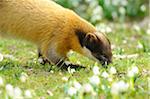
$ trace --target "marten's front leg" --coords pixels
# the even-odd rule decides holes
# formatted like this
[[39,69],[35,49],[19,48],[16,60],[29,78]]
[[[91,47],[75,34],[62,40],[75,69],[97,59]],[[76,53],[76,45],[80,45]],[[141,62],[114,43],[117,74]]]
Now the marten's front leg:
[[42,54],[40,49],[38,49],[38,55],[39,59],[38,59],[40,63],[44,65],[45,64],[47,63],[55,65],[59,68],[62,69],[67,70],[68,68],[69,67],[75,69],[77,69],[86,68],[77,64],[73,64],[69,62],[67,57],[65,56],[67,55],[60,55],[57,51],[56,53],[56,49],[53,47],[54,48],[50,48],[48,51],[48,53],[49,54],[45,55],[47,57],[43,57],[45,56]]
[[43,65],[47,64],[45,63],[51,64],[49,60],[43,56],[40,49],[38,49],[38,62]]

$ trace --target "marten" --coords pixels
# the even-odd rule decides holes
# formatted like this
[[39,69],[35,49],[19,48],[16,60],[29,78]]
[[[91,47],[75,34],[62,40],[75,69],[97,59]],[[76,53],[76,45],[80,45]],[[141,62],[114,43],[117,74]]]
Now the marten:
[[76,14],[76,13],[69,9],[63,7],[53,1],[49,0],[0,0],[0,35],[4,36],[5,37],[11,37],[18,38],[33,42],[35,44],[36,44],[39,50],[39,57],[43,57],[43,60],[47,60],[52,64],[57,64],[61,61],[63,61],[67,60],[67,53],[71,50],[72,50],[81,54],[85,56],[89,57],[98,61],[102,64],[107,64],[111,63],[112,59],[111,43],[110,42],[106,35],[100,32],[98,32],[94,26]]

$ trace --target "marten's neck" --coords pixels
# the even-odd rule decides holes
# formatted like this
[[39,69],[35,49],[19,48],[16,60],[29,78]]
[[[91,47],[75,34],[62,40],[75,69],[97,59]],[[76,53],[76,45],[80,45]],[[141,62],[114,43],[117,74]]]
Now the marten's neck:
[[96,30],[94,26],[79,16],[75,13],[69,10],[70,12],[68,19],[69,19],[69,24],[70,22],[73,29],[73,30],[77,31],[75,30],[80,31],[86,33],[92,33],[96,32]]
[[74,24],[75,26],[74,25],[75,29],[76,30],[86,33],[92,33],[96,32],[96,30],[94,26],[85,20],[81,18],[78,18],[77,22],[78,20],[78,22]]

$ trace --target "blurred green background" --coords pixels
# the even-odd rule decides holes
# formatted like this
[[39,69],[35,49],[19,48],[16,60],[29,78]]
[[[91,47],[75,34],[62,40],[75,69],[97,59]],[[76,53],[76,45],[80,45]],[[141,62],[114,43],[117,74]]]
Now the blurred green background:
[[143,19],[146,15],[147,16],[149,11],[148,10],[149,0],[55,0],[56,2],[65,7],[68,8],[72,9],[82,17],[91,22],[94,24],[99,23],[99,21],[105,20],[105,19],[113,21],[122,22],[126,21],[130,21],[134,19],[139,20]]

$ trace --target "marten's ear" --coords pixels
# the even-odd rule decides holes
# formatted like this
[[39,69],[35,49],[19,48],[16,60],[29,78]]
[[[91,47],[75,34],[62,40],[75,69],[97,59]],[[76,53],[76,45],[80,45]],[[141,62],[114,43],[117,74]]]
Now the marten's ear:
[[93,33],[86,33],[79,31],[77,31],[76,34],[82,47],[85,47],[83,46],[87,47],[87,46],[91,48],[89,49],[94,49],[90,47],[94,47],[95,44],[98,40],[97,36]]
[[99,40],[98,40],[97,36],[93,33],[87,33],[89,34],[85,34],[87,35],[85,36],[83,45],[87,48],[91,50],[92,51],[96,51],[97,49],[96,48],[98,47],[96,47]]
[[91,33],[90,33],[86,34],[86,35],[84,39],[84,43],[87,43],[85,42],[89,43],[93,43],[97,41],[98,40],[95,34]]

